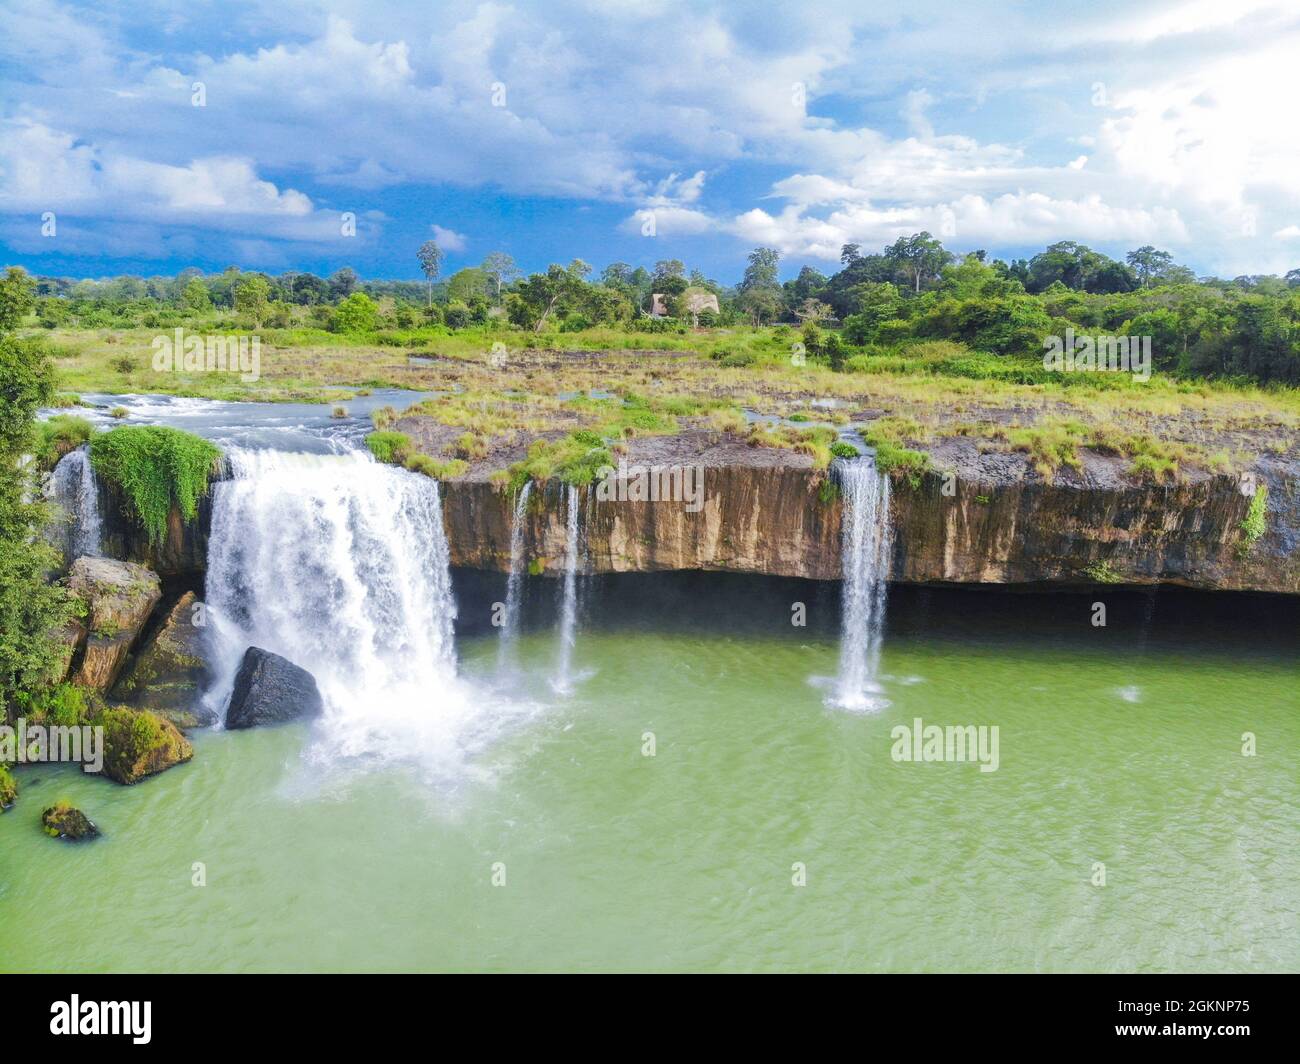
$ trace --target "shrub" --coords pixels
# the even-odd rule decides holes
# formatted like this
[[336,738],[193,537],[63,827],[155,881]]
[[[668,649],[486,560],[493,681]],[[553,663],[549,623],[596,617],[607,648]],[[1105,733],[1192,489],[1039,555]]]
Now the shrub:
[[378,461],[391,464],[403,464],[411,453],[412,443],[410,437],[403,433],[392,431],[379,431],[368,434],[366,442],[372,453]]
[[404,464],[408,470],[422,474],[438,480],[442,480],[461,476],[468,471],[469,465],[465,460],[457,458],[441,461],[425,454],[413,454],[408,457]]
[[170,509],[175,506],[187,522],[196,518],[198,500],[207,492],[210,479],[221,457],[221,451],[208,440],[173,428],[162,426],[128,426],[114,429],[93,437],[90,446],[92,464],[97,474],[121,488],[134,515],[148,534],[151,544],[165,540]]
[[1240,526],[1242,537],[1239,551],[1243,555],[1249,552],[1267,530],[1267,506],[1268,488],[1267,484],[1260,484],[1253,495],[1247,514]]
[[38,436],[34,455],[41,468],[50,469],[65,455],[90,439],[94,432],[93,426],[86,419],[70,415],[56,415],[37,425]]

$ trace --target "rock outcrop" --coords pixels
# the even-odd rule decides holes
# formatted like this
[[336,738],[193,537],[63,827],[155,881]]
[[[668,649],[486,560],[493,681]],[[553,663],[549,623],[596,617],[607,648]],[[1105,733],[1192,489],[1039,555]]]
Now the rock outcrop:
[[71,841],[80,841],[98,836],[100,832],[94,823],[80,810],[65,802],[59,802],[47,808],[42,812],[42,830],[50,837]]
[[73,682],[99,692],[108,691],[116,680],[145,622],[162,594],[158,575],[142,565],[105,558],[82,557],[73,562],[68,584],[87,605],[84,621],[85,638],[79,665],[74,665]]
[[228,730],[241,729],[263,725],[284,723],[301,718],[318,716],[324,707],[315,679],[310,673],[282,657],[257,647],[248,647],[235,680],[225,722]]
[[92,723],[103,727],[104,750],[102,772],[120,784],[130,785],[193,758],[193,747],[171,722],[149,711],[115,707],[103,711]]
[[172,607],[163,622],[133,657],[112,691],[110,700],[136,708],[147,709],[183,728],[208,725],[214,722],[216,716],[200,702],[200,696],[210,677],[210,668],[206,657],[203,630],[197,622],[203,607],[193,591],[183,594]]
[[[203,571],[205,567],[212,512],[212,488],[197,500],[195,520],[185,521],[178,507],[172,506],[168,516],[166,537],[160,542],[152,544],[147,533],[131,515],[124,496],[118,487],[110,481],[99,478],[99,508],[101,516],[101,550],[109,557],[143,562],[162,576],[170,577]],[[222,479],[220,472],[213,480]]]

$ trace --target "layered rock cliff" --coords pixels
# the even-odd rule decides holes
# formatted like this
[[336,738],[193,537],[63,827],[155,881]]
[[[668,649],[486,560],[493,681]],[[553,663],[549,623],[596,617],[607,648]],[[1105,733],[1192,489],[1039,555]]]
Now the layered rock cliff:
[[[1065,470],[1049,481],[1031,471],[1021,455],[953,456],[949,473],[932,471],[917,480],[894,478],[891,509],[895,540],[890,579],[909,583],[1069,584],[1165,582],[1209,589],[1252,590],[1300,594],[1300,477],[1280,463],[1260,467],[1255,484],[1268,487],[1265,532],[1251,545],[1242,529],[1253,500],[1238,476],[1202,474],[1168,485],[1134,483],[1115,462],[1093,455],[1080,470]],[[840,537],[843,502],[806,455],[727,442],[706,445],[675,437],[634,441],[627,458],[633,481],[638,468],[696,463],[703,468],[702,500],[696,513],[684,501],[601,500],[590,486],[581,491],[584,566],[592,573],[683,569],[719,570],[832,580],[841,576]],[[512,500],[485,480],[469,478],[442,485],[444,516],[454,565],[501,570],[509,568]],[[535,571],[558,572],[564,564],[566,492],[554,484],[534,493],[526,515],[525,558]]]

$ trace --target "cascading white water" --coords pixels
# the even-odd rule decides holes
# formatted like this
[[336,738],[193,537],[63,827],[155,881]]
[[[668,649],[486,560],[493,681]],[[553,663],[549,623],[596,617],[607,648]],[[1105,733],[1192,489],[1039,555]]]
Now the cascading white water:
[[559,639],[559,650],[556,674],[553,686],[557,693],[566,694],[572,692],[571,660],[575,637],[577,613],[577,568],[579,545],[579,500],[577,487],[569,485],[567,495],[566,542],[565,572],[563,581]]
[[877,677],[886,610],[887,580],[892,552],[889,477],[878,470],[872,457],[836,462],[835,470],[844,500],[842,539],[843,593],[842,630],[839,672],[832,702],[839,707],[859,711],[880,709],[887,705]]
[[215,485],[206,593],[218,676],[208,703],[222,714],[243,652],[252,644],[279,654],[314,674],[326,706],[315,753],[328,757],[358,757],[414,761],[437,777],[458,776],[468,768],[467,759],[492,739],[506,719],[523,711],[523,705],[497,706],[457,675],[453,638],[454,600],[437,481],[377,462],[359,451],[335,456],[233,449],[227,452],[233,478]]
[[510,549],[510,567],[500,635],[500,655],[503,660],[511,643],[517,634],[524,566],[523,561],[524,528],[526,517],[526,508],[533,484],[529,481],[523,485],[515,502],[512,519]]
[[62,509],[68,522],[64,545],[69,558],[101,555],[102,522],[98,504],[98,487],[89,456],[85,448],[81,447],[67,453],[58,463],[51,477],[51,491],[55,500]]

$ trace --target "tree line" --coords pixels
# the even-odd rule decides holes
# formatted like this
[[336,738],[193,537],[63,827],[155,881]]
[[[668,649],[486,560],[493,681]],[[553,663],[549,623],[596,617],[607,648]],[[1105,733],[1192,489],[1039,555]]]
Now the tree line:
[[305,323],[345,333],[438,326],[454,329],[497,323],[531,331],[579,331],[596,326],[659,331],[715,326],[800,324],[814,341],[835,349],[897,350],[917,341],[945,338],[997,356],[1026,358],[1040,355],[1044,338],[1064,330],[1152,336],[1157,369],[1193,376],[1244,377],[1264,382],[1300,383],[1300,268],[1279,276],[1198,277],[1164,250],[1145,245],[1117,260],[1075,241],[1056,242],[1028,259],[991,259],[980,249],[958,257],[929,232],[899,238],[875,253],[847,243],[833,274],[805,265],[792,280],[780,281],[781,256],[774,248],[754,248],[737,285],[723,285],[677,259],[661,259],[649,267],[614,261],[598,273],[581,259],[525,275],[503,251],[442,278],[443,252],[433,240],[421,245],[416,260],[424,281],[365,280],[347,266],[326,277],[294,270],[276,276],[232,267],[211,275],[191,268],[171,277],[116,277],[97,281],[37,277],[35,316],[46,327],[168,326],[186,315],[228,311],[257,326],[282,327]]

